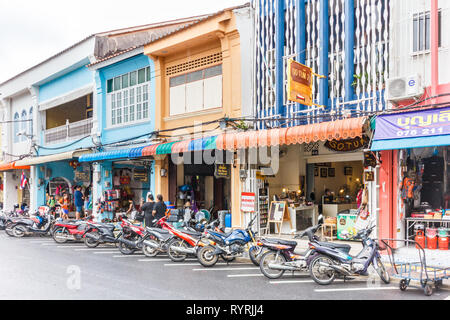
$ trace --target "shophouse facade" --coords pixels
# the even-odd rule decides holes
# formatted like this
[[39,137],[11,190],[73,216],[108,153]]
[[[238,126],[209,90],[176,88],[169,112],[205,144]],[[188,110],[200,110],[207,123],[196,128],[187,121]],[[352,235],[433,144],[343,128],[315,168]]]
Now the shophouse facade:
[[[391,6],[392,18],[396,23],[392,25],[392,36],[389,76],[394,85],[389,97],[389,114],[378,116],[375,122],[375,133],[372,150],[378,153],[381,161],[380,176],[380,212],[382,219],[380,226],[380,234],[385,238],[401,240],[414,240],[417,231],[438,228],[449,227],[444,216],[450,205],[449,186],[449,132],[450,76],[447,71],[449,58],[449,4],[445,1],[416,1],[394,2]],[[396,245],[403,246],[405,242],[399,241]]]

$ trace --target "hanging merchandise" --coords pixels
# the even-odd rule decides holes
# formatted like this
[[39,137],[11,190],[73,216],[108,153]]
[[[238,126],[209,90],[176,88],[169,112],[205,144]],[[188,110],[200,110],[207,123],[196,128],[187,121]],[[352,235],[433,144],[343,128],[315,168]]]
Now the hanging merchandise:
[[122,174],[122,171],[121,173],[120,180],[120,184],[123,185],[130,185],[131,181],[131,177],[127,174]]
[[403,200],[414,199],[414,193],[415,183],[415,179],[411,178],[410,178],[406,176],[403,181],[402,183],[401,190],[401,196]]

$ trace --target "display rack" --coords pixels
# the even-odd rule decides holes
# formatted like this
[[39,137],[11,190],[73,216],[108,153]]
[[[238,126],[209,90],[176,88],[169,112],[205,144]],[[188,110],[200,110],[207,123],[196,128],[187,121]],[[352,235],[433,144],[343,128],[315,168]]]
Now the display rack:
[[259,227],[260,231],[268,229],[268,224],[269,202],[269,192],[268,188],[261,188],[263,189],[258,189],[258,201],[259,223]]

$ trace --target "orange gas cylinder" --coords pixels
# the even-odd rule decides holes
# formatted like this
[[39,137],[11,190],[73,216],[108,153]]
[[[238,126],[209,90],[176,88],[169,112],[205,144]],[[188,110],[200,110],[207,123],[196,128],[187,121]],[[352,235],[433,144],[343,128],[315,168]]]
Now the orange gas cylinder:
[[423,231],[419,230],[416,234],[415,241],[417,242],[416,247],[418,250],[419,248],[418,244],[419,245],[420,245],[422,249],[425,249],[425,236]]
[[427,239],[427,248],[431,250],[436,250],[438,245],[438,240],[437,236],[432,237],[428,236]]
[[449,248],[449,238],[447,237],[439,237],[439,250],[448,250]]

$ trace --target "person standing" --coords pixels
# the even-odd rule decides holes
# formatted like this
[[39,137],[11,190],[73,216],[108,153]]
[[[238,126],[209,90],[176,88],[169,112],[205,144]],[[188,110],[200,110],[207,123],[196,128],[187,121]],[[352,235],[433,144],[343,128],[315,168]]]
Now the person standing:
[[70,201],[67,193],[64,193],[63,198],[62,197],[59,201],[61,209],[61,215],[62,219],[67,220],[69,219],[69,209]]
[[153,219],[153,214],[154,204],[155,206],[154,198],[152,194],[148,194],[147,198],[147,202],[145,203],[141,206],[141,210],[144,214],[145,225],[146,227],[150,227]]
[[159,220],[164,217],[167,209],[167,207],[164,202],[163,199],[163,197],[160,193],[157,197],[157,201],[158,200],[155,204],[153,210],[153,218]]
[[81,191],[81,186],[77,186],[76,189],[74,196],[74,202],[76,209],[76,220],[80,220],[83,209],[84,203],[84,197],[82,192]]

